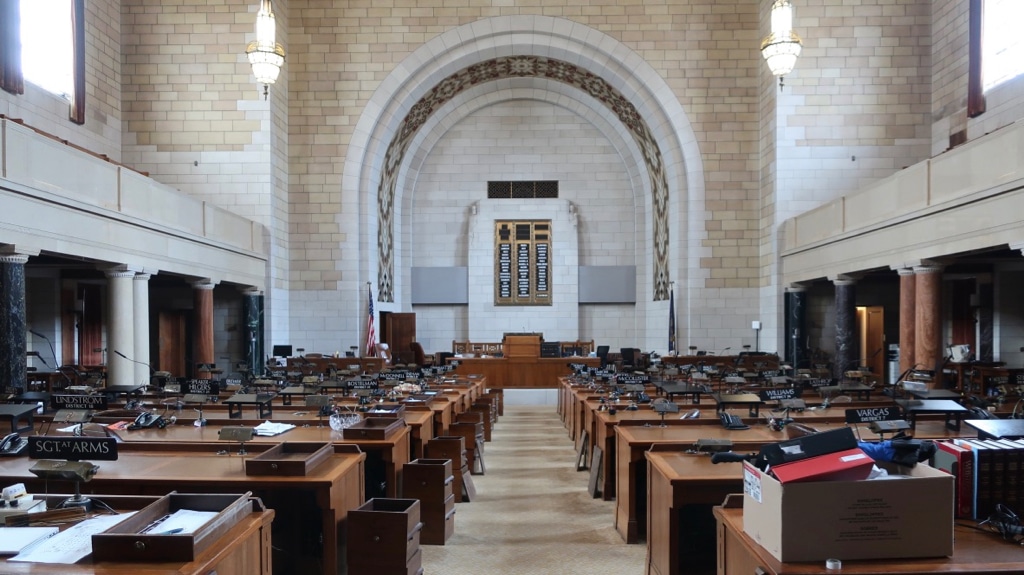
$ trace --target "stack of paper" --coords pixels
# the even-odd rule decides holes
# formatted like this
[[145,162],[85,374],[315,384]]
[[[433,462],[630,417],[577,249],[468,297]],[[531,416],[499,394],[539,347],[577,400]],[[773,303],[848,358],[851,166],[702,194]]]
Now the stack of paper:
[[265,422],[253,428],[255,433],[257,436],[274,436],[285,432],[296,427],[295,425],[284,423],[274,423],[266,420]]
[[41,540],[56,534],[60,530],[56,527],[0,527],[0,554],[7,555],[20,553],[23,549]]

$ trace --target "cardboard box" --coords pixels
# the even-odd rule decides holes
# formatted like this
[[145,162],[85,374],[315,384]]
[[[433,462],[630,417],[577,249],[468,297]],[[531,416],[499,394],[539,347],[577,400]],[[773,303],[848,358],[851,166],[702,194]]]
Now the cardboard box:
[[855,448],[813,457],[775,466],[771,468],[779,482],[784,484],[796,482],[817,481],[854,481],[866,479],[870,474],[875,461],[859,448]]
[[744,462],[744,532],[780,561],[821,561],[831,557],[843,560],[950,556],[953,552],[954,484],[953,477],[923,464],[908,468],[876,462],[890,473],[907,477],[875,480],[781,483],[769,475]]

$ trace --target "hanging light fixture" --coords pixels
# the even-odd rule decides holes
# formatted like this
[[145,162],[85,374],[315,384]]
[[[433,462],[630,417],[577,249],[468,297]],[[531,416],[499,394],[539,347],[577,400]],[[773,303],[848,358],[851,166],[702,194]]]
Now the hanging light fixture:
[[261,0],[261,4],[256,21],[256,40],[249,43],[246,49],[246,53],[257,81],[264,84],[264,95],[267,99],[269,85],[275,83],[278,77],[285,58],[285,52],[281,44],[276,42],[276,24],[271,5],[271,0]]
[[771,33],[761,42],[761,51],[773,75],[778,76],[781,90],[783,85],[783,76],[792,71],[802,48],[802,42],[798,35],[792,30],[793,16],[793,9],[790,0],[774,0],[771,9]]

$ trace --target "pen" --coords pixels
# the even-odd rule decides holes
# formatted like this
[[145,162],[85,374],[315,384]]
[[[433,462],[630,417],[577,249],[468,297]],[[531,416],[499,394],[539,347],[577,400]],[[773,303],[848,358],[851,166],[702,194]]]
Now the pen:
[[175,534],[179,533],[183,531],[183,528],[175,528],[170,530],[159,532],[160,533],[155,533],[155,535],[166,535]]

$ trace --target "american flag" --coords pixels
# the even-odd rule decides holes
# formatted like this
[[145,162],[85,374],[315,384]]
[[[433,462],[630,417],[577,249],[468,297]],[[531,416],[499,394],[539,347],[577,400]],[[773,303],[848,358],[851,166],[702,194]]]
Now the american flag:
[[368,285],[368,294],[369,308],[367,324],[367,336],[365,348],[366,350],[365,357],[371,357],[375,356],[376,346],[376,339],[374,323],[374,307],[372,291]]

